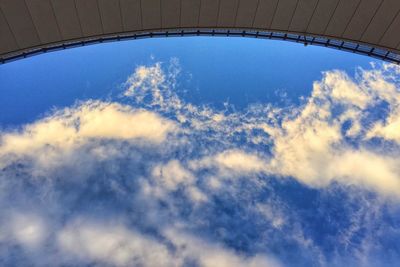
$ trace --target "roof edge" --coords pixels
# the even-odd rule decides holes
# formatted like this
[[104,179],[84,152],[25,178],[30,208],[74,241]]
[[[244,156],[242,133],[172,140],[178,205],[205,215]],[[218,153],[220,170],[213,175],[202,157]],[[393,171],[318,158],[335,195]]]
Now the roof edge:
[[23,49],[5,54],[0,56],[0,65],[17,60],[49,52],[57,51],[72,48],[108,42],[149,38],[181,37],[194,36],[241,37],[264,39],[279,40],[301,43],[305,45],[314,45],[327,47],[372,57],[399,65],[400,63],[400,55],[399,51],[381,47],[377,47],[367,43],[356,43],[352,41],[344,39],[331,38],[326,36],[320,36],[294,32],[272,31],[250,29],[226,28],[197,28],[183,29],[168,29],[145,31],[126,32],[82,38],[59,42],[52,43]]

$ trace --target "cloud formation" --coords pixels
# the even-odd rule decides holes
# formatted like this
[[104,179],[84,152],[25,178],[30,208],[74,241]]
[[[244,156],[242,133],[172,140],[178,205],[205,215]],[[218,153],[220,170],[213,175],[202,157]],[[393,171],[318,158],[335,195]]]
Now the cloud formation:
[[[255,114],[216,111],[207,107],[199,107],[183,101],[171,89],[173,82],[165,80],[166,75],[162,74],[161,65],[158,63],[144,71],[143,67],[139,67],[133,75],[128,78],[126,94],[130,96],[137,102],[147,93],[151,97],[150,106],[174,114],[176,120],[190,125],[185,130],[192,132],[197,132],[224,143],[223,136],[229,140],[241,134],[255,143],[271,144],[271,153],[264,153],[262,160],[252,152],[228,149],[227,151],[218,151],[198,161],[197,165],[218,165],[221,169],[232,170],[236,173],[245,172],[264,172],[281,176],[290,176],[310,186],[317,187],[327,186],[336,181],[348,185],[357,185],[390,196],[400,196],[400,171],[398,167],[400,160],[399,150],[380,151],[378,146],[371,145],[379,137],[384,143],[395,142],[398,149],[400,128],[399,119],[400,111],[399,107],[400,97],[398,75],[398,66],[385,65],[367,70],[359,69],[355,79],[338,70],[331,71],[324,73],[323,79],[314,83],[311,95],[302,106],[291,107],[290,112],[270,105],[255,108]],[[374,110],[381,110],[384,105],[386,109],[383,117],[371,116]],[[147,84],[137,96],[130,94],[138,85]],[[269,137],[256,136],[251,132],[262,129]],[[360,168],[365,164],[369,168]],[[192,165],[196,164],[193,160]]]
[[[37,121],[14,130],[0,132],[0,256],[2,265],[17,264],[21,266],[39,265],[149,266],[326,266],[360,265],[365,266],[391,266],[400,260],[400,251],[396,242],[400,235],[398,219],[400,190],[400,116],[399,68],[391,65],[373,66],[368,70],[359,69],[355,78],[339,70],[325,72],[321,80],[314,83],[310,96],[299,105],[284,107],[268,104],[253,105],[242,111],[235,110],[227,103],[224,110],[187,103],[177,89],[180,70],[178,61],[173,59],[168,67],[160,62],[150,66],[140,66],[127,78],[121,98],[108,101],[89,100],[52,113]],[[387,246],[393,247],[391,254],[386,251]]]
[[[400,160],[399,150],[395,151],[379,151],[379,146],[374,147],[371,143],[371,137],[384,137],[371,134],[370,125],[374,125],[372,133],[382,121],[387,119],[391,127],[397,128],[394,124],[390,124],[390,120],[395,115],[399,92],[396,88],[394,83],[389,83],[388,79],[381,70],[374,69],[369,71],[360,70],[359,80],[352,80],[345,73],[337,71],[327,72],[322,80],[314,84],[312,95],[307,101],[305,105],[298,110],[294,118],[284,118],[278,127],[268,127],[265,131],[272,136],[274,144],[271,166],[276,174],[293,177],[311,186],[326,186],[334,181],[349,185],[356,184],[387,195],[400,196],[400,173],[398,168]],[[367,118],[368,114],[379,107],[384,101],[390,107],[386,118]],[[388,99],[387,88],[391,88],[391,94],[395,96],[394,99]],[[384,142],[390,142],[393,138],[387,138]]]
[[17,132],[3,133],[1,137],[2,145],[2,154],[11,153],[25,154],[48,145],[64,149],[68,149],[75,145],[79,145],[80,141],[84,142],[84,139],[96,138],[107,139],[143,139],[152,142],[160,143],[165,140],[167,134],[173,131],[176,127],[173,122],[163,118],[154,112],[143,110],[135,110],[128,106],[115,103],[109,103],[97,101],[89,101],[72,108],[67,108],[32,124],[26,125],[21,131]]
[[191,263],[196,263],[200,266],[209,267],[217,266],[222,267],[248,266],[253,267],[276,267],[280,266],[278,262],[266,256],[242,257],[237,255],[233,252],[215,244],[209,244],[206,240],[202,240],[171,228],[165,231],[165,236],[170,241],[169,245],[176,247],[172,252],[162,240],[147,237],[137,232],[133,231],[125,226],[114,222],[113,224],[98,224],[80,220],[74,222],[69,225],[59,233],[57,239],[61,250],[66,253],[79,258],[83,263],[100,262],[117,266],[184,266]]

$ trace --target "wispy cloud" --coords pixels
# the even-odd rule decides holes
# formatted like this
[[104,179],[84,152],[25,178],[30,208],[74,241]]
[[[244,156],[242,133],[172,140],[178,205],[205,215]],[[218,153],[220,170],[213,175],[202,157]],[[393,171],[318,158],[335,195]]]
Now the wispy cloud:
[[161,62],[150,66],[138,66],[124,84],[125,90],[121,97],[110,102],[91,100],[55,112],[18,130],[0,132],[0,254],[5,264],[16,261],[15,255],[21,255],[21,264],[80,265],[91,264],[121,266],[257,266],[308,265],[313,262],[321,266],[370,262],[383,266],[400,259],[400,252],[395,248],[390,257],[384,250],[385,243],[400,237],[399,225],[396,221],[400,194],[400,115],[399,68],[391,65],[375,66],[368,70],[359,69],[355,78],[337,70],[325,72],[321,80],[314,83],[311,95],[298,106],[281,107],[270,104],[251,106],[243,111],[235,111],[228,103],[224,110],[187,103],[176,91],[180,68],[176,58],[167,66]]

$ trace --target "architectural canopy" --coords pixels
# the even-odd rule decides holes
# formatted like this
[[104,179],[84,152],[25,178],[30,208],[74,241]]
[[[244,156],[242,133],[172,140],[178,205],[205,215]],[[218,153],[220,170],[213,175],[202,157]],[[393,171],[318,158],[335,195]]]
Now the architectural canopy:
[[400,0],[395,0],[0,0],[0,63],[44,52],[105,41],[163,36],[205,35],[242,36],[286,40],[326,46],[365,54],[396,63],[400,63]]

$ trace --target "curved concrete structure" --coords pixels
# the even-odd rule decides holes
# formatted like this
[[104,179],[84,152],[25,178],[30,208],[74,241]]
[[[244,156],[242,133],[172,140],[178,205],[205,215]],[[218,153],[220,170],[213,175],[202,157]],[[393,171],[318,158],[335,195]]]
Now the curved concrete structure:
[[214,35],[247,36],[286,40],[327,46],[361,53],[397,63],[400,63],[400,0],[0,0],[0,61],[4,62],[39,53],[97,42],[145,37],[187,35]]

